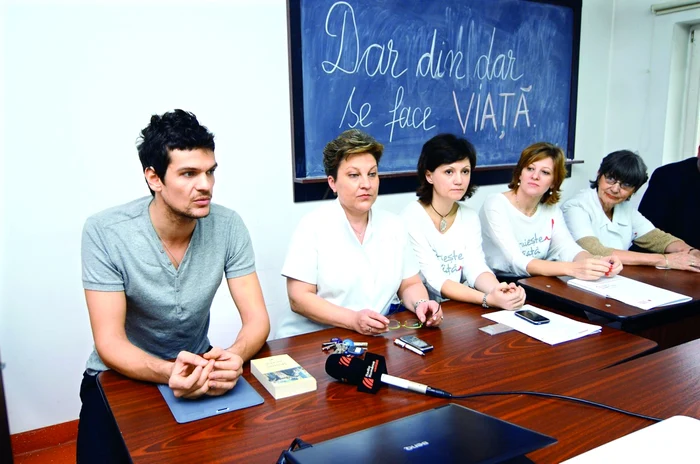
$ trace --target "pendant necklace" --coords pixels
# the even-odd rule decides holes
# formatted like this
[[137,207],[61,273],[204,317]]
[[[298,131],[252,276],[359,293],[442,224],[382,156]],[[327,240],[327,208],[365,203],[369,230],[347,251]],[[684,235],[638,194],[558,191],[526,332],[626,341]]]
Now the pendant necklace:
[[439,225],[439,229],[440,233],[444,233],[447,227],[447,222],[446,218],[451,214],[452,208],[448,212],[447,214],[443,215],[438,212],[431,203],[430,205],[433,210],[437,214],[441,217],[441,219]]

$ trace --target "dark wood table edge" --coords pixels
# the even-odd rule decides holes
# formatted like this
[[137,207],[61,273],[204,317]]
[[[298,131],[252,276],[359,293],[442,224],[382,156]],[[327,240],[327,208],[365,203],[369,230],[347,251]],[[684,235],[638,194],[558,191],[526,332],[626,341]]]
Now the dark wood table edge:
[[[654,308],[646,311],[638,308],[641,313],[631,316],[619,316],[608,313],[601,309],[589,306],[578,301],[548,292],[540,288],[524,283],[522,278],[518,283],[528,291],[532,291],[537,295],[542,297],[542,300],[528,299],[529,304],[548,306],[556,310],[567,313],[566,308],[574,308],[584,313],[588,312],[603,318],[611,323],[618,322],[625,326],[633,326],[637,329],[643,329],[673,320],[678,320],[697,314],[698,301],[688,302]],[[601,296],[601,301],[606,301]],[[577,289],[571,289],[578,291],[584,292]]]
[[[100,395],[105,406],[109,414],[116,429],[119,433],[120,440],[124,447],[127,452],[126,454],[129,458],[129,462],[133,463],[133,460],[127,446],[120,428],[118,424],[115,416],[112,410],[101,382],[101,377],[104,373],[109,371],[103,371],[96,375],[96,382]],[[129,380],[146,384],[151,384],[146,382],[141,382],[134,379]]]
[[[616,362],[603,366],[599,366],[597,372],[602,371],[608,368],[639,357],[655,350],[656,343],[643,337],[638,337],[647,341],[651,345],[645,351]],[[270,340],[261,348],[261,352],[281,349],[285,349],[289,339],[278,339],[276,340]],[[482,407],[478,402],[474,403],[460,399],[445,399],[445,404],[452,402],[467,407],[476,411],[482,411]],[[249,361],[244,364],[244,377],[253,383],[252,374],[250,374]],[[102,395],[115,421],[114,415],[106,400],[106,396],[98,376],[98,384]],[[420,411],[433,409],[437,405],[427,402],[420,409]],[[477,305],[471,305],[475,311],[483,312],[483,310]],[[461,306],[460,303],[451,302],[442,305],[448,304],[448,308],[452,305]],[[128,379],[145,385],[153,385],[148,382],[142,382],[131,379]],[[407,313],[398,317],[403,318],[410,317],[411,313]],[[564,311],[554,308],[547,308],[561,313]],[[123,376],[114,370],[111,375]],[[609,328],[604,328],[604,330],[616,330]],[[485,318],[483,322],[491,322]],[[415,410],[412,414],[419,412]],[[121,439],[125,440],[123,434]],[[98,375],[102,376],[103,372]]]
[[[552,293],[533,285],[525,281],[533,277],[520,278],[516,283],[529,291],[533,291],[565,306],[571,306],[597,315],[613,321],[626,322],[635,321],[641,318],[649,318],[668,313],[670,311],[676,311],[680,308],[693,308],[698,301],[697,300],[669,305],[659,306],[646,310],[615,300],[618,303],[626,306],[637,312],[637,314],[629,315],[615,315],[598,308],[581,303],[576,299],[563,297]],[[562,281],[562,284],[567,286],[574,294],[584,294],[598,298],[602,304],[609,299],[602,297],[591,292],[572,287]],[[559,308],[552,306],[555,310]],[[545,305],[548,303],[540,303]]]

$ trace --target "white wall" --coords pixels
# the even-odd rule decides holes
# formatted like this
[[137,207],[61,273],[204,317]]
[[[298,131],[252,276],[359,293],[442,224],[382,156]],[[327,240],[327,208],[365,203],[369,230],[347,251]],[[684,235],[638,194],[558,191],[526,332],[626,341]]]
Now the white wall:
[[687,65],[687,47],[689,26],[700,21],[700,8],[667,15],[655,16],[650,10],[650,5],[663,2],[644,0],[615,0],[615,19],[613,32],[610,74],[610,96],[607,121],[608,127],[605,142],[608,152],[625,148],[637,151],[644,157],[650,172],[660,165],[686,158],[696,153],[680,153],[684,90]]
[[[0,111],[0,181],[3,181],[0,185],[0,359],[2,359],[2,340],[3,312],[2,310],[4,299],[5,266],[3,266],[5,259],[5,213],[4,188],[1,186],[4,185],[5,159],[4,153],[6,153],[5,122],[5,87],[4,83],[5,67],[5,46],[4,21],[0,20],[0,107],[3,111]],[[0,3],[0,11],[2,11],[2,3]]]
[[[2,204],[7,224],[3,229],[2,298],[0,305],[0,347],[7,366],[4,375],[12,433],[75,419],[79,410],[78,387],[92,341],[81,285],[80,260],[81,229],[87,215],[148,193],[134,145],[138,134],[152,115],[174,108],[188,108],[216,134],[218,163],[215,200],[240,211],[254,239],[258,270],[270,312],[278,315],[287,304],[280,269],[289,233],[302,213],[313,205],[292,205],[285,2],[252,0],[214,3],[186,2],[146,6],[120,3],[45,5],[10,4],[3,13],[7,48],[5,56],[5,144],[2,186],[6,200]],[[241,324],[229,296],[224,292],[216,297],[212,319],[212,338],[215,344],[231,344]]]
[[[178,2],[120,3],[115,0],[92,5],[84,3],[6,4],[3,17],[5,45],[4,68],[4,153],[0,161],[0,220],[6,219],[0,231],[0,349],[7,366],[4,375],[12,434],[77,418],[79,382],[92,341],[81,285],[79,245],[82,225],[87,215],[147,194],[135,148],[135,139],[152,114],[179,107],[193,111],[216,135],[218,163],[215,201],[238,210],[250,229],[256,251],[258,272],[274,327],[288,307],[283,280],[279,274],[289,238],[299,218],[317,204],[294,204],[292,196],[285,0],[243,0],[223,2]],[[636,44],[629,58],[625,51],[629,36],[657,34],[648,19],[635,31],[632,23],[617,31],[621,13],[641,14],[648,2],[596,0],[584,0],[575,157],[586,161],[565,184],[565,198],[586,185],[603,155],[619,142],[634,150],[662,144],[641,109],[640,95],[653,100],[648,77],[649,43]],[[232,341],[241,323],[225,290],[216,297],[212,311],[212,342],[223,345]],[[405,194],[379,197],[378,206],[397,212],[415,195]],[[503,186],[482,187],[470,202],[477,209],[487,194],[503,190]],[[636,70],[624,84],[619,73],[624,69]]]

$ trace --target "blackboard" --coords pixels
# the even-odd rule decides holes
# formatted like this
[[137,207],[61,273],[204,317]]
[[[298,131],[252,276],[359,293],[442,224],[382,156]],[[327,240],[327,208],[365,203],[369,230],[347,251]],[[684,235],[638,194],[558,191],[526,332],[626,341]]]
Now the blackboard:
[[524,147],[537,141],[549,141],[564,148],[569,158],[573,157],[576,92],[581,0],[347,0],[288,0],[292,105],[294,175],[296,182],[325,177],[322,161],[322,147],[344,130],[354,127],[369,133],[386,146],[379,173],[414,173],[422,144],[437,133],[448,132],[464,136],[477,147],[479,166],[514,165]]

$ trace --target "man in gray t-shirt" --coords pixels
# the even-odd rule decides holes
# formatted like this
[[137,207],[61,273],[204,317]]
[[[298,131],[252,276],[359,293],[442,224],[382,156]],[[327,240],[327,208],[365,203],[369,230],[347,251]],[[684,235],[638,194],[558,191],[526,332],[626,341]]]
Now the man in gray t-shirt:
[[[138,150],[145,178],[152,195],[96,214],[86,221],[82,241],[83,282],[95,346],[88,360],[81,388],[82,407],[80,417],[77,452],[78,462],[121,462],[128,459],[128,453],[97,388],[95,375],[111,368],[133,379],[169,384],[177,396],[193,399],[203,395],[220,395],[233,388],[242,371],[242,364],[259,350],[269,334],[269,320],[255,268],[253,249],[247,229],[238,214],[211,202],[216,167],[214,137],[191,113],[177,110],[153,118],[142,132]],[[232,345],[226,349],[209,346],[208,333],[211,303],[224,275],[242,321],[242,328]]]

